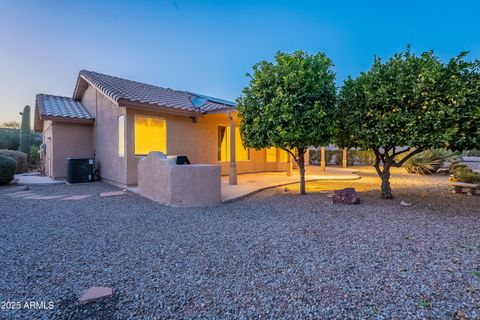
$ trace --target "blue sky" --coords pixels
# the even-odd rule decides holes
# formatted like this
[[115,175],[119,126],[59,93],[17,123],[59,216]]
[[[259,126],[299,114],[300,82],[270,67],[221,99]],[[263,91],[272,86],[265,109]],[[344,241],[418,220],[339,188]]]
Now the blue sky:
[[432,49],[444,60],[464,50],[470,51],[470,58],[480,58],[480,1],[329,1],[169,1],[19,1],[1,0],[0,6],[0,122],[19,119],[18,113],[26,103],[34,106],[35,93],[45,93],[72,96],[78,70],[87,69],[166,87],[192,91],[231,100],[239,96],[248,79],[244,76],[256,62],[264,59],[271,60],[278,50],[290,52],[300,49],[312,53],[323,51],[334,60],[338,85],[349,75],[354,76],[371,66],[374,54],[386,58],[396,52],[403,51],[409,42],[416,53]]

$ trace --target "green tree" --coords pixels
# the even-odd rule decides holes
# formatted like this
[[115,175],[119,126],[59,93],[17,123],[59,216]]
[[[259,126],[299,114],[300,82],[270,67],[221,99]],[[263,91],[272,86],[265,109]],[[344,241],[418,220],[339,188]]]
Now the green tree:
[[335,110],[336,89],[335,84],[335,75],[332,69],[334,63],[323,53],[309,55],[302,51],[298,51],[292,54],[278,52],[275,57],[275,63],[262,61],[254,65],[252,74],[246,74],[250,79],[249,85],[243,90],[243,94],[237,100],[239,115],[241,119],[240,132],[245,146],[258,149],[272,147],[280,148],[288,152],[298,164],[300,176],[300,193],[305,195],[305,153],[309,146],[318,146],[327,144],[332,141]]
[[20,114],[22,115],[22,120],[20,134],[20,146],[19,150],[22,152],[26,153],[28,155],[30,154],[31,142],[31,138],[30,117],[30,106],[26,105],[23,110],[24,111]]
[[337,106],[337,144],[343,147],[356,147],[370,149],[375,153],[375,169],[381,179],[381,197],[387,199],[393,198],[390,185],[391,167],[400,167],[410,158],[426,149],[441,148],[456,150],[469,149],[479,145],[480,141],[480,133],[478,124],[480,119],[480,84],[479,61],[465,61],[466,53],[462,53],[444,64],[434,55],[433,51],[426,52],[418,56],[411,53],[409,47],[405,53],[396,54],[385,63],[376,57],[370,70],[362,73],[355,79],[347,79],[340,91]]

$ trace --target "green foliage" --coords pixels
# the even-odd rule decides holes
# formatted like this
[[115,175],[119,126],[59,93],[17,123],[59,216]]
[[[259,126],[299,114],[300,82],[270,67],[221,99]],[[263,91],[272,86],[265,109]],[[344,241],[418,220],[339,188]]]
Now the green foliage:
[[30,106],[26,105],[22,113],[22,120],[20,132],[20,146],[19,150],[24,153],[28,155],[30,153],[31,141],[30,115]]
[[17,150],[19,147],[19,129],[5,128],[0,128],[0,149],[4,149]]
[[8,157],[12,159],[16,162],[16,173],[22,173],[26,171],[27,169],[28,164],[27,159],[27,155],[24,153],[19,151],[9,150],[0,150],[0,156]]
[[[405,53],[397,54],[384,63],[377,57],[369,71],[361,73],[357,78],[346,80],[339,94],[337,109],[337,124],[336,143],[341,147],[372,149],[376,154],[376,171],[382,179],[382,198],[392,198],[389,182],[391,167],[400,167],[411,157],[425,149],[444,148],[454,150],[472,149],[480,145],[480,130],[478,124],[480,120],[480,61],[467,62],[463,53],[444,64],[430,51],[417,56],[408,49]],[[408,146],[407,150],[398,146]]]
[[40,155],[38,146],[32,145],[30,150],[30,154],[28,158],[28,167],[30,171],[35,171],[39,169],[40,169],[41,163]]
[[[20,129],[16,128],[0,128],[0,149],[18,150],[20,143]],[[42,142],[42,137],[40,133],[31,132],[32,146],[39,146]]]
[[459,181],[459,182],[475,184],[480,184],[480,174],[473,172],[468,166],[466,167],[457,167],[454,172],[454,176],[455,180]]
[[16,172],[17,166],[16,162],[12,158],[0,155],[0,185],[4,185],[9,183],[13,180],[15,172]]
[[454,162],[455,163],[452,163],[449,169],[449,173],[452,174],[454,174],[457,169],[460,168],[469,168],[469,166],[465,164],[462,164]]
[[[254,65],[249,84],[243,91],[242,96],[237,99],[238,115],[241,120],[240,130],[243,142],[245,146],[258,149],[270,147],[277,147],[286,150],[297,150],[299,156],[294,158],[299,165],[302,176],[304,154],[309,146],[317,146],[329,144],[333,138],[334,107],[336,96],[335,75],[332,69],[334,63],[323,53],[309,55],[301,51],[290,54],[278,52],[275,57],[275,63],[263,61]],[[304,193],[304,184],[301,180],[301,193]]]
[[436,173],[446,161],[454,161],[458,158],[458,153],[443,149],[430,149],[417,154],[412,157],[407,161],[406,161],[404,166],[407,172],[425,175]]

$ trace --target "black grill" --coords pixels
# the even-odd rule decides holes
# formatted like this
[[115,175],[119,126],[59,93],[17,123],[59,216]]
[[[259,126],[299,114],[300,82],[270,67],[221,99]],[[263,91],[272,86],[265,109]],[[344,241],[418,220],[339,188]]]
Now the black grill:
[[183,156],[184,155],[180,156],[177,156],[176,160],[176,164],[179,165],[185,165],[185,164],[189,165],[190,163],[190,162],[187,156]]

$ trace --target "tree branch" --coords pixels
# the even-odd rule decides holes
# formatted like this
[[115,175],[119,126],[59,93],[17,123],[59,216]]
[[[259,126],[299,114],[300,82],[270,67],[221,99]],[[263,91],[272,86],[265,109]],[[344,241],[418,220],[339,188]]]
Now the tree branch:
[[407,149],[400,151],[396,153],[392,153],[394,154],[392,155],[394,158],[399,155],[407,152],[411,150],[411,149],[409,146]]
[[407,155],[400,161],[398,163],[396,162],[393,163],[393,166],[397,167],[401,167],[406,161],[415,155],[425,150],[423,149],[425,148],[418,148],[416,149]]
[[377,150],[379,149],[373,149],[375,156],[375,162],[374,166],[376,170],[378,175],[381,176],[382,173],[380,169],[380,164],[381,156],[379,151]]
[[280,148],[290,154],[298,165],[298,160],[296,156],[295,156],[293,152],[292,152],[288,149],[284,148]]

